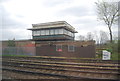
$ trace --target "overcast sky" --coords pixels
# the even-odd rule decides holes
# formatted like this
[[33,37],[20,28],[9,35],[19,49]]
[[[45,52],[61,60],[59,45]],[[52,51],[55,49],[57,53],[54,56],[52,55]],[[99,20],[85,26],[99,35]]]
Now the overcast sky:
[[[43,23],[47,22],[60,21],[65,21],[72,25],[78,32],[76,35],[76,37],[79,35],[84,35],[84,36],[89,32],[95,33],[96,31],[97,33],[101,30],[108,32],[108,29],[104,23],[97,20],[96,7],[95,2],[98,0],[0,0],[0,12],[2,24],[1,22],[0,26],[3,28],[0,28],[0,29],[2,32],[2,40],[9,40],[14,38],[17,40],[30,39],[32,34],[31,31],[27,30],[27,28],[32,28],[32,24]],[[118,30],[117,27],[114,27],[113,31],[115,34]]]

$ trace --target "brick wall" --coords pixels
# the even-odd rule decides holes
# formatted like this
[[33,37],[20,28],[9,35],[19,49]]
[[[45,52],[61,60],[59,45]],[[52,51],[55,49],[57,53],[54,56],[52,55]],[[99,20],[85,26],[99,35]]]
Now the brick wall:
[[[82,57],[87,58],[94,58],[95,56],[95,47],[94,42],[90,42],[84,43],[86,42],[79,42],[81,41],[77,42],[74,41],[70,42],[52,42],[52,44],[51,44],[47,42],[45,43],[44,41],[42,44],[42,42],[38,44],[37,42],[36,46],[37,44],[36,51],[36,55],[39,56],[55,56],[70,57],[80,57],[84,58]],[[68,45],[74,45],[75,48],[74,52],[72,52],[68,51]],[[62,45],[62,51],[56,51],[56,45]]]

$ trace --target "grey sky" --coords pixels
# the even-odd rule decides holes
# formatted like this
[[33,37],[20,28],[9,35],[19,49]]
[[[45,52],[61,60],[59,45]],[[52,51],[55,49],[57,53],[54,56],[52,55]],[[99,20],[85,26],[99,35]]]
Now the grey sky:
[[[27,28],[31,28],[32,26],[32,24],[49,22],[56,21],[62,21],[62,20],[66,21],[74,27],[79,33],[76,34],[76,36],[81,35],[86,35],[88,31],[89,32],[98,32],[101,30],[108,32],[108,30],[103,23],[104,22],[98,22],[97,20],[97,16],[95,10],[96,8],[94,2],[98,1],[96,0],[59,0],[1,0],[0,3],[0,7],[1,9],[0,14],[2,14],[2,22],[0,25],[2,26],[1,31],[2,29],[2,40],[6,40],[15,38],[16,39],[20,40],[25,39],[30,39],[31,37],[31,31],[27,30]],[[117,26],[115,29],[114,27],[114,32],[118,31],[117,30]]]

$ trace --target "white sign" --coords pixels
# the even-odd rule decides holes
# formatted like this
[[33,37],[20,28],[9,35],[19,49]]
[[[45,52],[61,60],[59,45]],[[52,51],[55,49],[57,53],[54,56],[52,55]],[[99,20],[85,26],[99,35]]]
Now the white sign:
[[105,50],[103,50],[103,53],[102,60],[110,60],[111,57],[111,53]]

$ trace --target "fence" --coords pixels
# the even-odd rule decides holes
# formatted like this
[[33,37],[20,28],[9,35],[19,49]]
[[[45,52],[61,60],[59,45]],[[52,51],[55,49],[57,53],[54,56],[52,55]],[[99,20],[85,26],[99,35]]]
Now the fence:
[[36,55],[35,52],[35,47],[4,47],[6,48],[2,48],[2,55],[24,55],[35,56]]

